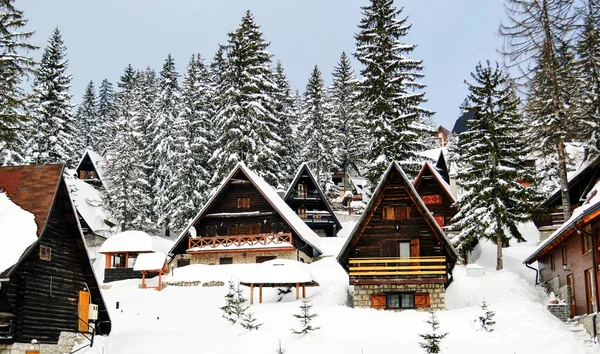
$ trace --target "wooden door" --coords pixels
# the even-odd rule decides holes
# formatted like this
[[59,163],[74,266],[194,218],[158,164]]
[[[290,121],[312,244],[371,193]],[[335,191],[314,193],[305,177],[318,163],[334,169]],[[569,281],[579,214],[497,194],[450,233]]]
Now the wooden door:
[[79,291],[78,314],[78,320],[77,320],[79,332],[88,332],[89,330],[88,320],[89,314],[89,300],[90,296],[89,292],[85,291]]
[[576,314],[576,307],[575,294],[574,287],[573,276],[574,275],[571,274],[567,275],[567,285],[569,298],[569,302],[571,311],[571,317],[574,317]]

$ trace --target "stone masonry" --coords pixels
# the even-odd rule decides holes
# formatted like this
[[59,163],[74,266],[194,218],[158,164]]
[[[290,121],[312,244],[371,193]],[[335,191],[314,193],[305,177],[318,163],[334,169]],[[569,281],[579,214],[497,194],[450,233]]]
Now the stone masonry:
[[216,265],[220,264],[220,258],[232,258],[232,264],[256,263],[256,258],[266,256],[274,256],[278,259],[298,260],[307,263],[311,263],[312,259],[302,252],[295,250],[291,251],[274,251],[252,252],[216,252],[197,254],[187,254],[177,255],[170,263],[176,266],[178,259],[189,259],[191,264],[199,264]]
[[570,310],[569,305],[565,304],[548,304],[547,307],[550,313],[551,313],[556,317],[562,321],[565,322],[570,318]]
[[405,292],[428,292],[430,296],[430,308],[424,308],[418,310],[429,310],[427,309],[441,310],[445,308],[445,289],[443,284],[410,284],[404,285],[385,284],[381,285],[354,285],[354,291],[353,302],[355,308],[371,308],[371,303],[370,296],[373,294],[379,294]]
[[24,343],[4,344],[0,344],[0,354],[26,354],[27,352],[31,352],[43,354],[57,354],[70,353],[78,338],[78,334],[71,332],[61,332],[57,344],[38,344]]

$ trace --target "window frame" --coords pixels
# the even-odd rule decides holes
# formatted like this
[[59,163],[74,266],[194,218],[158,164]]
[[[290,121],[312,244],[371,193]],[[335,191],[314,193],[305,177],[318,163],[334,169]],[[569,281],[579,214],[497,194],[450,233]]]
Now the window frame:
[[591,225],[589,225],[582,230],[585,232],[581,232],[582,238],[582,251],[584,255],[591,251],[593,247],[593,242],[591,234]]
[[562,258],[562,264],[566,266],[568,263],[568,258],[566,244],[563,243],[562,248],[561,246]]
[[39,259],[43,261],[51,261],[52,257],[52,248],[48,246],[42,245],[40,245],[39,252]]
[[549,253],[549,257],[551,269],[551,271],[555,271],[555,260],[554,253],[553,251]]
[[246,197],[242,198],[238,198],[238,209],[250,209],[250,198]]
[[[110,258],[111,260],[110,262],[111,268],[127,268],[127,253],[112,253]],[[120,261],[119,263],[121,264],[118,266],[115,265],[115,260],[118,259],[123,260],[122,265]]]
[[[391,310],[397,310],[414,309],[416,308],[415,303],[415,293],[413,292],[395,292],[393,293],[386,293],[386,308],[384,309]],[[412,301],[412,307],[408,307],[402,306],[403,304],[403,299],[402,301],[403,296],[409,296]],[[391,307],[390,304],[390,297],[392,297],[393,296],[398,296],[398,307]]]

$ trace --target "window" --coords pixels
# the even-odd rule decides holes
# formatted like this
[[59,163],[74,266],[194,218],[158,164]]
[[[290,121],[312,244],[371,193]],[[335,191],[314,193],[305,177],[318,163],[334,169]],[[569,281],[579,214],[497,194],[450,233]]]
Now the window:
[[386,303],[386,308],[391,309],[414,308],[414,294],[404,293],[397,294],[387,294]]
[[441,195],[435,194],[437,195],[426,195],[422,196],[422,201],[423,199],[424,204],[429,205],[437,205],[441,204],[442,200]]
[[298,184],[298,190],[297,188],[298,198],[304,199],[307,198],[307,185],[305,184]]
[[307,217],[306,208],[299,208],[297,213],[300,218],[302,219],[306,219]]
[[233,236],[241,234],[239,233],[241,229],[236,226],[238,225],[228,225],[228,236]]
[[554,254],[552,251],[550,254],[549,260],[550,258],[550,262],[551,270],[554,271],[555,271],[555,263]]
[[382,212],[382,219],[385,220],[395,220],[394,209],[395,208],[391,207],[384,206]]
[[591,268],[590,268],[584,271],[584,273],[586,289],[586,293],[587,313],[590,314],[596,312],[595,305],[594,292],[594,284],[593,273]]
[[394,207],[388,206],[384,206],[382,210],[382,220],[406,220],[411,218],[411,206],[398,206]]
[[8,318],[0,318],[0,339],[11,339],[12,337],[12,320]]
[[319,210],[314,209],[312,210],[313,218],[316,219],[321,219],[322,217],[322,215]]
[[567,265],[567,251],[566,244],[563,244],[561,250],[562,248],[562,263],[563,265]]
[[250,198],[239,198],[238,201],[238,208],[247,209],[251,208],[250,207]]
[[231,257],[221,257],[223,258],[219,258],[219,264],[222,265],[229,264],[233,264],[233,258]]
[[179,258],[181,259],[177,259],[177,265],[178,269],[179,267],[188,266],[190,263],[190,259],[183,259]]
[[39,254],[40,260],[49,261],[51,261],[51,247],[49,247],[41,245],[40,248]]
[[125,253],[121,253],[119,254],[112,254],[111,257],[111,264],[112,268],[122,268],[126,267],[126,255]]
[[411,256],[411,247],[410,242],[406,242],[402,241],[404,242],[399,242],[399,257],[402,258],[410,258]]
[[210,225],[206,226],[206,235],[209,236],[216,236],[217,234],[218,226],[216,225]]
[[592,244],[591,227],[589,224],[587,228],[586,226],[581,233],[583,238],[582,242],[583,244],[583,252],[584,254],[588,252],[592,249]]

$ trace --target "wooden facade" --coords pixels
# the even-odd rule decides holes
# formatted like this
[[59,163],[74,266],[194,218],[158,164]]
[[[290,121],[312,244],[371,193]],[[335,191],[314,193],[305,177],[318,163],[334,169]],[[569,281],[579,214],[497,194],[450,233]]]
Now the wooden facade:
[[449,225],[452,219],[458,211],[453,205],[455,203],[455,199],[451,191],[449,186],[442,176],[431,163],[425,162],[420,172],[413,182],[414,187],[438,224],[443,228]]
[[[434,294],[419,289],[429,289],[431,284],[438,285],[437,289],[443,289],[451,280],[451,274],[457,258],[455,250],[419,195],[398,164],[393,162],[383,176],[370,202],[341,251],[337,259],[350,275],[350,284],[355,285],[355,305],[377,307],[384,297],[390,303],[387,308],[394,309],[398,302],[409,304],[434,304],[443,307],[443,299],[438,291]],[[356,287],[367,286],[370,299],[366,303],[356,302]]]
[[293,211],[316,233],[321,236],[330,237],[335,237],[342,227],[332,208],[307,164],[303,163],[298,170],[285,195],[284,200]]
[[79,163],[76,168],[77,178],[78,178],[90,184],[97,186],[101,186],[105,187],[102,180],[103,170],[106,167],[107,163],[105,159],[96,153],[90,150],[86,150]]
[[308,262],[320,252],[317,244],[318,238],[285,203],[278,194],[259,177],[242,164],[238,164],[223,182],[218,190],[199,213],[190,226],[184,230],[169,253],[173,257],[177,259],[177,264],[199,263],[206,264],[216,264],[237,263],[240,258],[235,254],[242,254],[245,262],[254,261],[250,254],[256,254],[256,262],[266,259],[285,257],[285,258]]
[[[44,166],[0,167],[0,187],[9,186],[5,190],[11,200],[25,210],[34,214],[38,229],[38,239],[23,254],[16,264],[0,274],[0,326],[5,332],[0,343],[28,343],[34,338],[40,343],[56,344],[61,332],[79,332],[83,326],[86,332],[90,326],[95,327],[96,334],[108,334],[111,330],[111,321],[92,268],[70,196],[62,175],[63,165],[48,165]],[[86,309],[88,304],[81,303],[86,299],[99,307],[98,322],[88,324],[87,314],[80,319],[80,309]],[[80,296],[82,292],[88,296]]]
[[539,281],[560,298],[568,303],[571,317],[598,312],[598,288],[600,284],[598,275],[600,264],[600,201],[594,205],[586,206],[585,211],[571,218],[562,226],[531,255],[525,260],[525,264],[531,264],[538,260],[539,274]]

